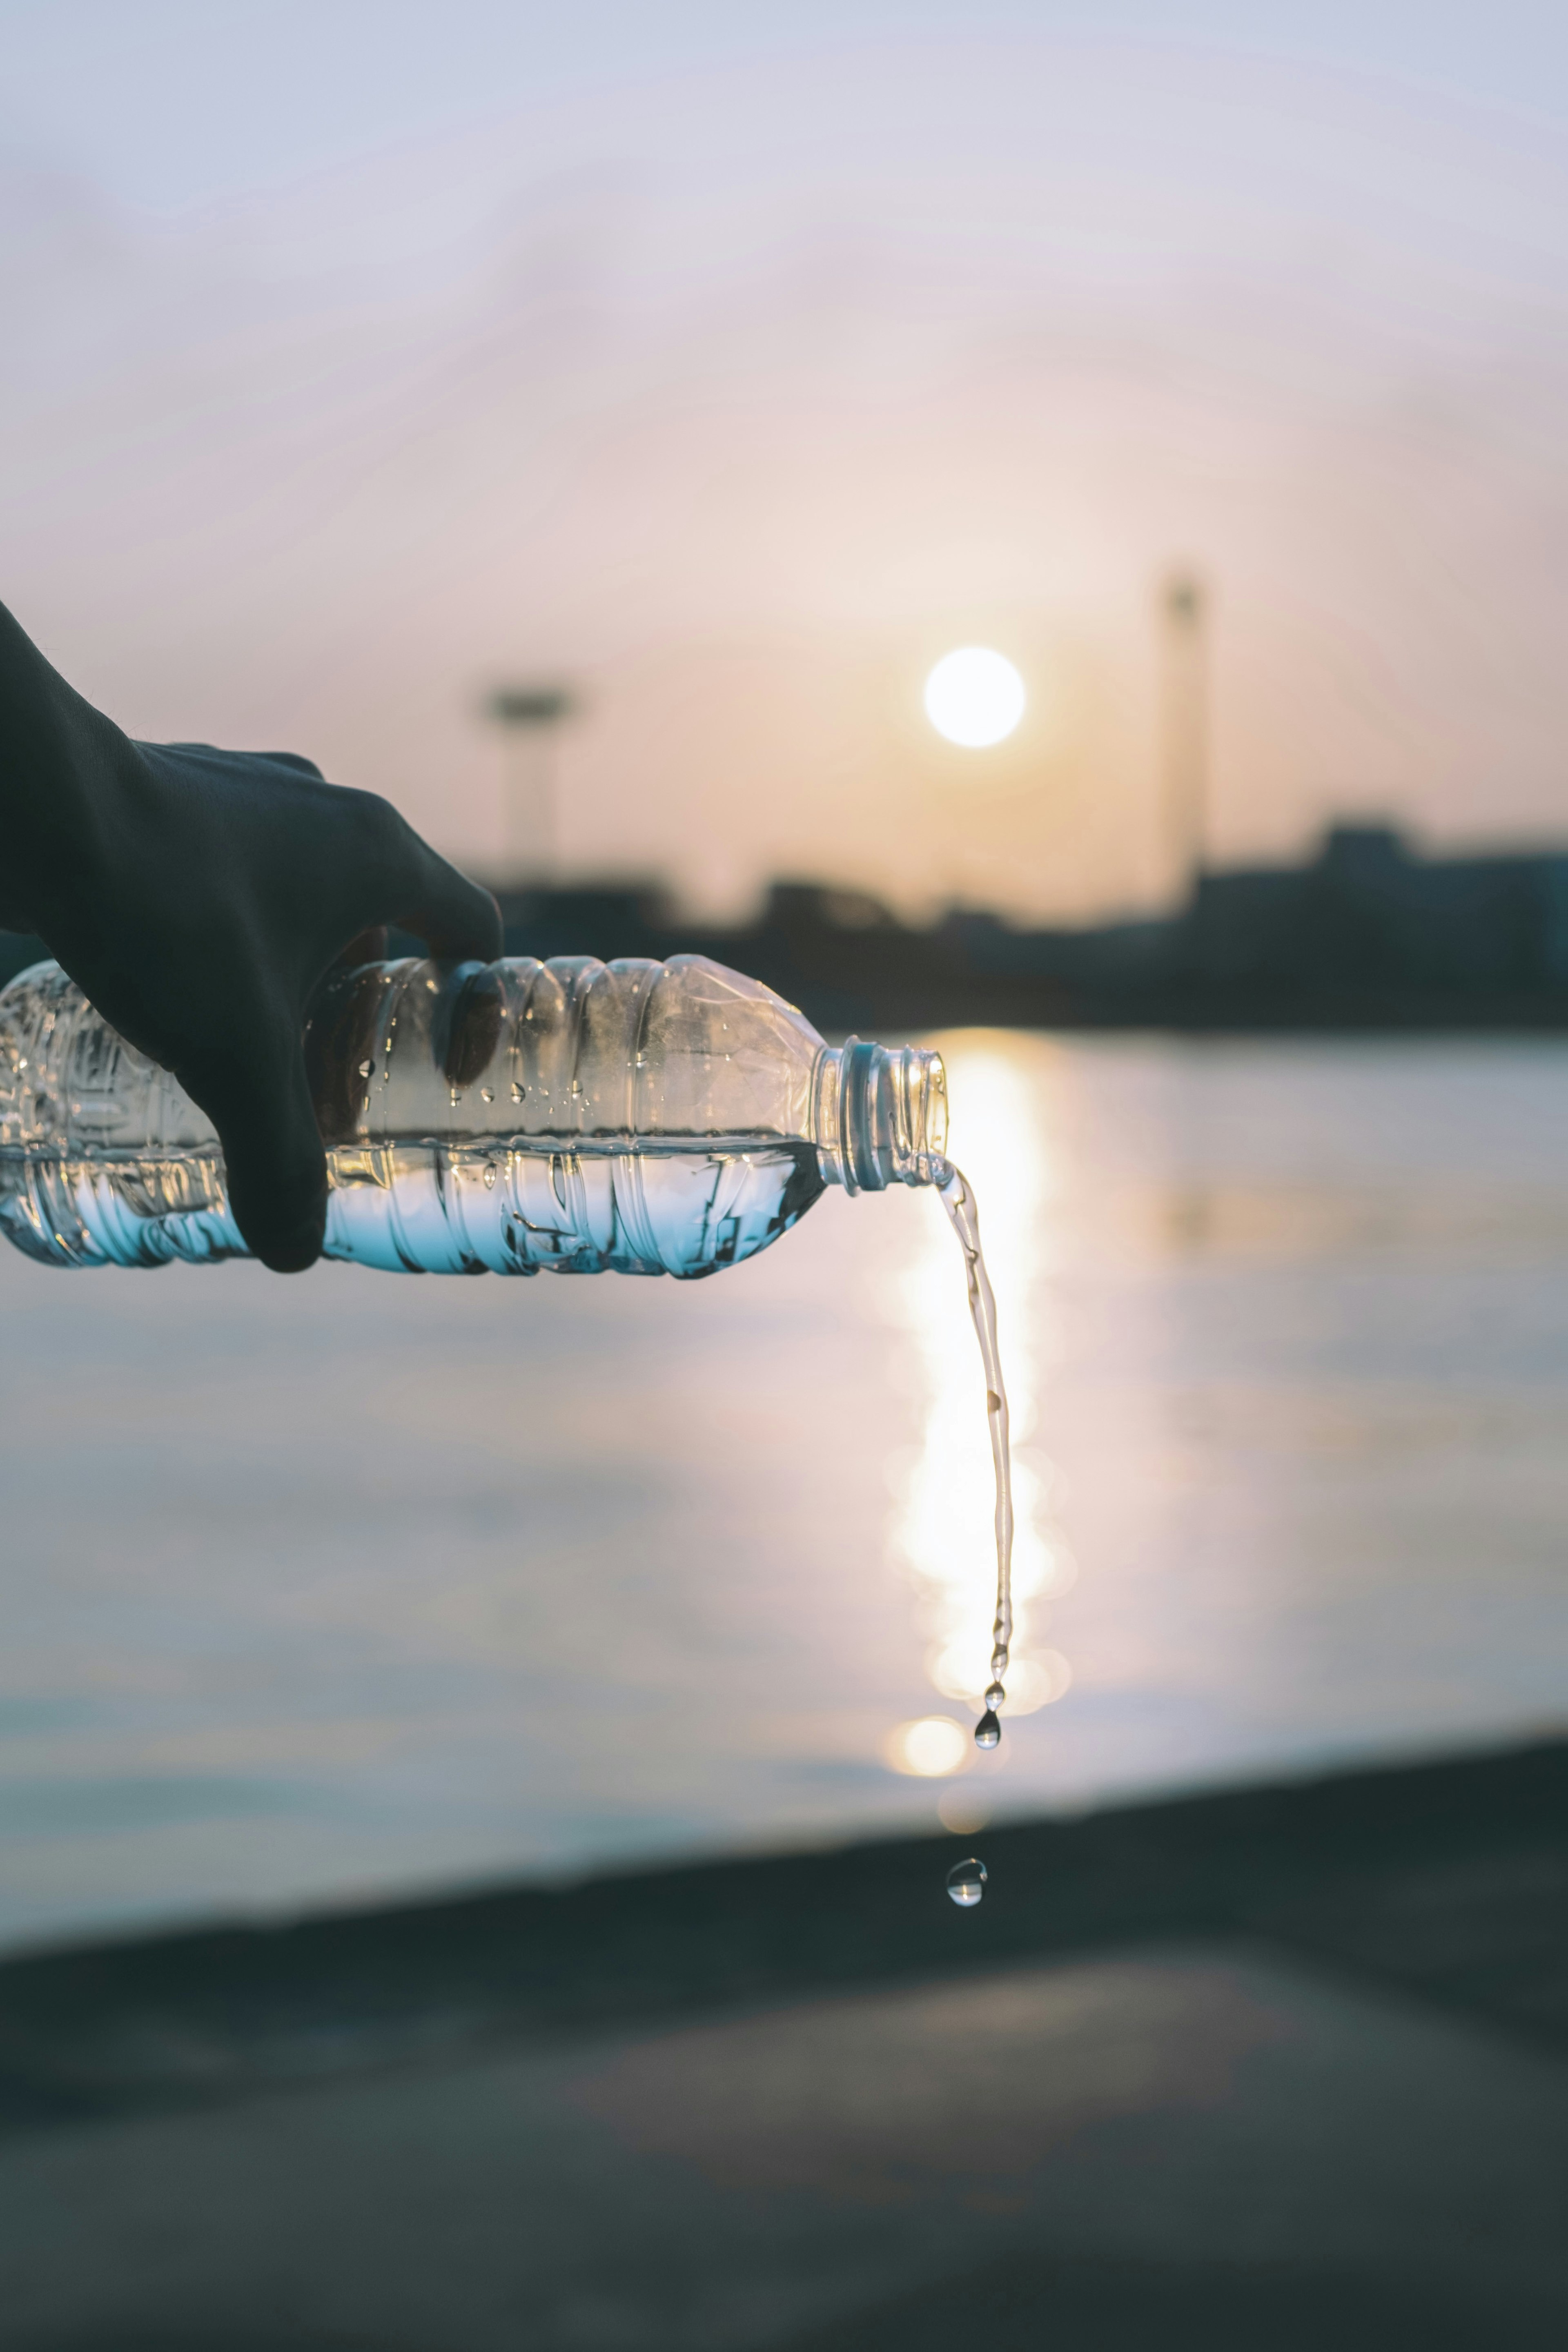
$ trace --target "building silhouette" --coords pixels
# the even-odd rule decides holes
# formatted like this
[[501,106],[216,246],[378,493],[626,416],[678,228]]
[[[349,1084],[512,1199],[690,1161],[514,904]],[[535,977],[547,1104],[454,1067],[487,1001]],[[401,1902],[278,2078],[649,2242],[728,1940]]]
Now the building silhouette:
[[[909,927],[867,893],[805,879],[775,881],[754,919],[728,927],[686,919],[660,886],[634,877],[555,887],[541,880],[500,892],[509,953],[664,957],[685,950],[703,953],[763,979],[827,1030],[885,1035],[963,1023],[1191,1032],[1568,1030],[1568,852],[1551,849],[1426,858],[1386,824],[1336,824],[1304,862],[1201,871],[1175,913],[1084,927],[1020,927],[987,911],[954,908],[929,927]],[[0,932],[0,982],[48,952],[40,940]],[[393,952],[419,952],[416,941],[394,939]]]
[[502,894],[512,952],[667,955],[683,949],[708,953],[766,980],[826,1026],[900,1029],[974,1021],[1024,1024],[1248,1030],[1568,1027],[1568,852],[1541,850],[1428,859],[1386,824],[1332,825],[1310,858],[1293,864],[1197,871],[1185,902],[1174,914],[1084,927],[1021,928],[986,911],[953,909],[931,927],[907,927],[868,894],[806,881],[776,881],[753,921],[725,928],[683,920],[658,887],[635,881]]

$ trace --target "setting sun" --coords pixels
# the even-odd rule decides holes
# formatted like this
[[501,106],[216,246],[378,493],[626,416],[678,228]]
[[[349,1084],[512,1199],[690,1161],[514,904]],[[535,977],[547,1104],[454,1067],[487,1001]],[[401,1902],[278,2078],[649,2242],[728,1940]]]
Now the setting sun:
[[1005,656],[990,648],[973,646],[953,650],[938,662],[927,678],[924,695],[926,711],[936,730],[949,741],[965,748],[985,748],[1004,740],[1016,730],[1026,702],[1026,688],[1017,669]]

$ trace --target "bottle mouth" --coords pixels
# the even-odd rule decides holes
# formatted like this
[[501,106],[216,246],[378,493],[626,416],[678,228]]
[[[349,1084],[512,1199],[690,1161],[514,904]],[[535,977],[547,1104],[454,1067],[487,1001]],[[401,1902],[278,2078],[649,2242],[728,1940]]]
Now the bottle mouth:
[[823,1178],[851,1193],[885,1189],[894,1181],[918,1186],[941,1182],[946,1171],[947,1106],[945,1069],[937,1052],[911,1047],[889,1048],[850,1037],[840,1049],[825,1048],[818,1059],[815,1089],[814,1135]]

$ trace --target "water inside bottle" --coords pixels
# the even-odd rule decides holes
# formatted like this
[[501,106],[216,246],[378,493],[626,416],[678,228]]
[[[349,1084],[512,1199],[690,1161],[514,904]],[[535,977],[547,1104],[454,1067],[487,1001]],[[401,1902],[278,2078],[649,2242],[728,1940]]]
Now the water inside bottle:
[[[510,1274],[615,1272],[700,1278],[751,1257],[792,1226],[824,1190],[813,1146],[740,1138],[697,1151],[637,1143],[634,1149],[563,1150],[509,1143],[355,1145],[331,1148],[326,1256],[393,1271]],[[66,1153],[0,1148],[0,1232],[29,1255],[57,1265],[155,1265],[175,1260],[202,1263],[244,1253],[228,1211],[224,1170],[216,1147],[138,1154],[79,1149]]]

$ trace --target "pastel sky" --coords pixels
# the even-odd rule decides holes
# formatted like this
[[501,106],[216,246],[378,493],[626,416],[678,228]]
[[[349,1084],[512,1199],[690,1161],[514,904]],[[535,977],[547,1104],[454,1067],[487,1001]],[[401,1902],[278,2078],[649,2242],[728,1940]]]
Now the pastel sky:
[[[1568,13],[1524,6],[1003,5],[1002,0],[540,6],[384,0],[0,0],[0,593],[77,684],[138,733],[304,750],[341,780],[381,788],[453,855],[490,866],[502,850],[502,752],[479,709],[498,681],[567,678],[584,706],[560,745],[563,854],[573,870],[658,873],[705,905],[738,907],[770,872],[820,874],[926,904],[952,893],[1029,913],[1074,914],[1150,900],[1168,881],[1159,820],[1155,587],[1173,564],[1195,566],[1214,593],[1215,847],[1226,857],[1291,851],[1332,813],[1389,813],[1436,843],[1568,835]],[[1026,722],[1007,748],[969,754],[940,746],[920,713],[924,671],[950,646],[977,640],[1009,653],[1031,690]]]

